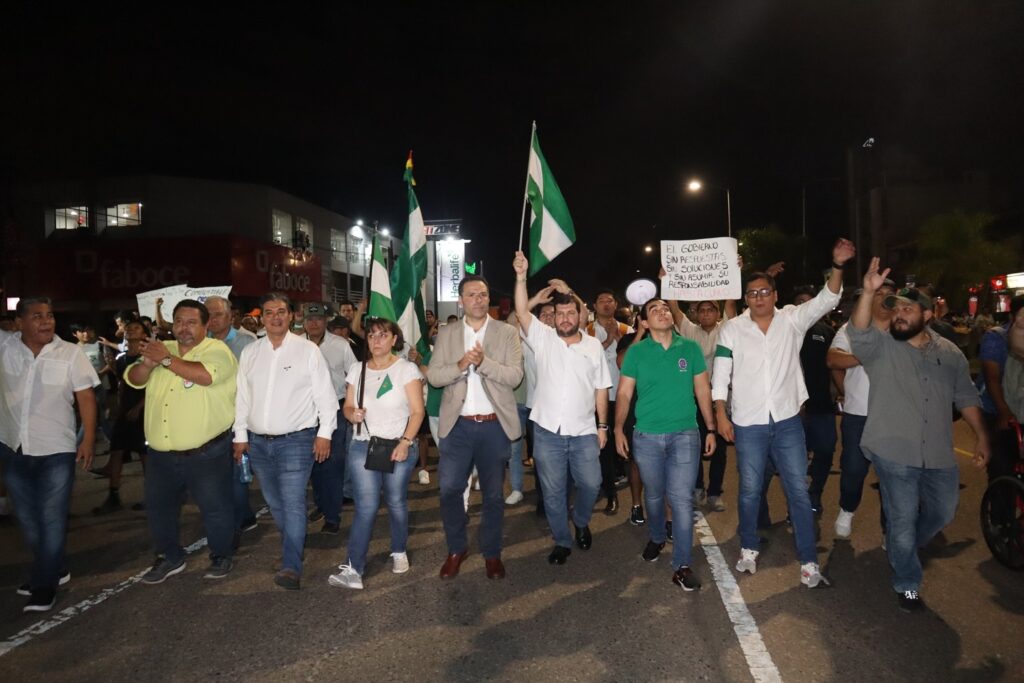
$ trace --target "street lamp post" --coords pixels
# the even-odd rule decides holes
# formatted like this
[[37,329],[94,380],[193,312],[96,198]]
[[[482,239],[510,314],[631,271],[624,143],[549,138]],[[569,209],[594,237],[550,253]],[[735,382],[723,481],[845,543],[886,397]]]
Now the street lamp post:
[[[731,197],[730,188],[712,185],[706,186],[725,192],[727,216],[727,233],[730,238],[732,234],[731,221]],[[706,185],[699,179],[694,178],[690,180],[687,186],[688,191],[695,194],[700,192]]]

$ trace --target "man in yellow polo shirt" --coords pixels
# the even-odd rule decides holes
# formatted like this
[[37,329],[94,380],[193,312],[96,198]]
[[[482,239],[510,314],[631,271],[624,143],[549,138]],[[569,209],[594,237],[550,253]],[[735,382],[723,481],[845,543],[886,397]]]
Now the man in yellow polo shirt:
[[210,565],[203,577],[207,579],[223,578],[231,571],[234,545],[234,514],[232,504],[233,461],[230,429],[234,420],[237,362],[229,347],[221,341],[207,336],[209,313],[204,304],[194,300],[183,300],[174,307],[172,328],[175,340],[166,342],[150,341],[143,343],[140,360],[127,369],[124,376],[128,384],[146,391],[145,433],[149,448],[145,484],[145,500],[151,534],[157,555],[154,565],[142,578],[143,583],[157,584],[185,569],[185,553],[180,543],[179,521],[181,505],[186,489],[199,506],[210,547]]

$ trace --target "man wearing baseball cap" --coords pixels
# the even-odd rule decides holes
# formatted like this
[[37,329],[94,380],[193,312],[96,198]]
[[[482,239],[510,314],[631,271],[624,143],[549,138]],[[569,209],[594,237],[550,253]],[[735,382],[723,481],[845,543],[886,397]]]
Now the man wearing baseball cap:
[[989,444],[983,424],[978,393],[971,381],[966,358],[954,344],[941,337],[927,325],[933,314],[933,300],[917,288],[905,288],[884,299],[884,306],[892,310],[889,333],[872,324],[872,304],[876,291],[883,286],[890,269],[879,272],[879,259],[874,257],[863,280],[863,290],[848,327],[852,351],[864,367],[871,382],[866,423],[861,443],[862,452],[875,465],[887,518],[886,549],[893,572],[892,584],[902,611],[917,612],[925,609],[919,594],[923,571],[917,554],[955,515],[959,494],[959,469],[953,449],[951,408],[954,404],[978,437],[973,465],[983,468],[989,459]]

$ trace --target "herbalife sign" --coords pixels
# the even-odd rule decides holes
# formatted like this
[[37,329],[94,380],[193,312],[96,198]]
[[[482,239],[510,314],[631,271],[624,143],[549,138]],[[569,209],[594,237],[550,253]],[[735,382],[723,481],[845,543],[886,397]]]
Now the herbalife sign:
[[458,288],[464,274],[465,258],[465,241],[460,239],[445,239],[435,242],[436,253],[436,283],[437,301],[442,302],[455,302],[459,301]]

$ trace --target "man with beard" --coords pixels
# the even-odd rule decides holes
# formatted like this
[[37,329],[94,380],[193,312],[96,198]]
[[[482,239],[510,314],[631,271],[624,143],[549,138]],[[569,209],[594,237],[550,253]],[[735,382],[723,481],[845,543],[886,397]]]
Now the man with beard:
[[518,321],[536,358],[537,374],[533,409],[529,417],[534,423],[535,464],[542,483],[546,515],[556,544],[548,558],[548,563],[562,565],[571,553],[572,540],[569,533],[566,505],[567,478],[570,473],[576,486],[573,520],[576,544],[582,550],[589,550],[593,542],[589,523],[602,479],[600,452],[607,442],[608,432],[607,416],[609,388],[612,384],[601,341],[580,332],[581,307],[570,291],[557,290],[552,294],[554,306],[554,328],[537,322],[529,309],[527,286],[528,261],[520,250],[512,263],[516,274],[515,301]]
[[989,447],[977,392],[970,379],[967,360],[957,347],[927,326],[933,314],[931,298],[915,288],[903,288],[883,302],[893,312],[888,334],[871,324],[874,293],[883,286],[889,269],[879,273],[879,258],[873,258],[863,280],[863,290],[848,327],[852,351],[862,364],[871,382],[867,419],[860,448],[873,463],[879,479],[887,522],[886,541],[888,557],[893,571],[892,585],[902,611],[913,612],[925,609],[919,594],[923,573],[917,552],[954,518],[959,496],[959,470],[954,453],[950,409],[955,404],[978,438],[973,464],[982,469],[989,459]]

